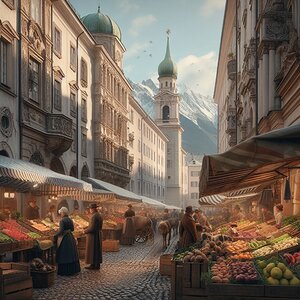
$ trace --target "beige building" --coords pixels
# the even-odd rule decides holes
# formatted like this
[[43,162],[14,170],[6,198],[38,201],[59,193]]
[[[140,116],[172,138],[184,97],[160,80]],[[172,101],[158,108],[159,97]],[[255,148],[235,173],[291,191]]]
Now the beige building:
[[201,168],[201,163],[198,162],[194,160],[193,160],[187,164],[187,187],[188,193],[185,206],[189,206],[198,207],[199,205],[199,179]]
[[129,120],[128,124],[129,156],[130,175],[131,179],[128,189],[137,194],[145,196],[164,202],[166,190],[166,152],[168,140],[162,132],[133,97],[129,96]]
[[[236,144],[252,136],[295,124],[300,123],[300,97],[299,93],[300,79],[299,75],[300,67],[299,59],[300,49],[299,39],[300,25],[300,8],[299,1],[295,0],[283,1],[284,0],[268,1],[227,0],[226,4],[216,80],[215,85],[214,98],[219,106],[219,152],[224,152]],[[299,210],[300,190],[297,184],[300,174],[298,169],[291,170],[292,191],[294,198],[294,211]],[[282,199],[283,187],[281,182],[276,188]],[[292,205],[286,209],[292,211]]]

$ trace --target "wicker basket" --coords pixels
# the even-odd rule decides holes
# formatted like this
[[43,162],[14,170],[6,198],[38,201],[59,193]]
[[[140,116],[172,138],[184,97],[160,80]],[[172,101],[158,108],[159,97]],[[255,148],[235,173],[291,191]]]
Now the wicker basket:
[[102,250],[105,252],[115,252],[119,251],[119,241],[117,240],[106,240],[102,241]]
[[55,280],[56,276],[56,271],[54,268],[54,270],[46,272],[36,271],[31,271],[32,280],[33,284],[33,288],[47,288],[53,285],[54,285]]

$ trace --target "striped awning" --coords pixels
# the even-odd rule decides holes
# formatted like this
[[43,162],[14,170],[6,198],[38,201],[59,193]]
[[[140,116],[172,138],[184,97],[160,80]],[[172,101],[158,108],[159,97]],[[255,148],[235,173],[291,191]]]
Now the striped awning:
[[200,198],[198,202],[199,202],[200,205],[216,205],[221,204],[225,197],[225,196],[218,194],[214,195],[206,196]]
[[204,196],[236,190],[273,182],[286,176],[288,172],[288,167],[296,166],[300,166],[300,123],[283,129],[275,130],[265,134],[253,137],[233,147],[229,150],[221,154],[215,155],[204,156],[201,170],[199,186],[199,195]]
[[57,173],[51,170],[26,161],[0,156],[0,185],[7,186],[13,188],[17,191],[23,192],[32,191],[38,192],[42,194],[58,194],[63,192],[66,193],[73,193],[79,191],[92,192],[92,186],[89,184],[83,181],[73,177]]
[[91,179],[90,177],[85,180],[90,183],[91,183],[94,188],[106,190],[112,192],[115,196],[121,200],[125,200],[135,202],[142,202],[141,196],[137,195],[134,193],[120,187],[104,181],[98,179],[92,178]]

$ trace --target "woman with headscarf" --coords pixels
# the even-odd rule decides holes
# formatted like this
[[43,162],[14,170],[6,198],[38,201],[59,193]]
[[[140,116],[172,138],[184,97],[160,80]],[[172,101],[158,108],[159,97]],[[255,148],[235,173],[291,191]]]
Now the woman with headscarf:
[[56,259],[58,266],[57,275],[72,275],[81,271],[80,267],[78,251],[75,238],[72,233],[74,230],[74,225],[72,220],[68,216],[69,212],[66,207],[62,207],[58,212],[62,218],[59,224],[59,229],[55,236],[57,242]]
[[135,228],[134,219],[135,213],[133,209],[131,204],[128,204],[128,208],[126,212],[125,210],[124,216],[125,218],[125,222],[123,227],[122,244],[127,245],[133,245],[135,240]]

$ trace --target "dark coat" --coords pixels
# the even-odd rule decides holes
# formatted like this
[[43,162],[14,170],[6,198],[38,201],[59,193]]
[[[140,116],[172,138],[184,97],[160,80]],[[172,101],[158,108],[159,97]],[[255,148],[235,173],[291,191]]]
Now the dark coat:
[[39,213],[39,207],[33,207],[29,205],[26,209],[25,212],[25,218],[29,220],[39,219],[40,218]]
[[64,216],[61,220],[59,224],[59,229],[55,236],[56,239],[60,239],[61,236],[62,238],[61,242],[58,246],[56,253],[56,262],[59,264],[68,264],[77,262],[79,259],[78,251],[75,238],[74,237],[72,233],[74,230],[74,226],[73,222],[68,216]]
[[129,209],[125,212],[124,216],[125,218],[130,217],[131,217],[135,216],[135,212],[131,209]]
[[185,248],[191,244],[195,243],[197,240],[197,234],[195,222],[193,218],[188,214],[184,214],[179,227],[180,243],[181,247],[184,248]]
[[89,225],[85,230],[86,236],[86,246],[85,259],[86,263],[91,265],[98,266],[102,263],[102,230],[103,220],[101,215],[97,212],[92,215]]

